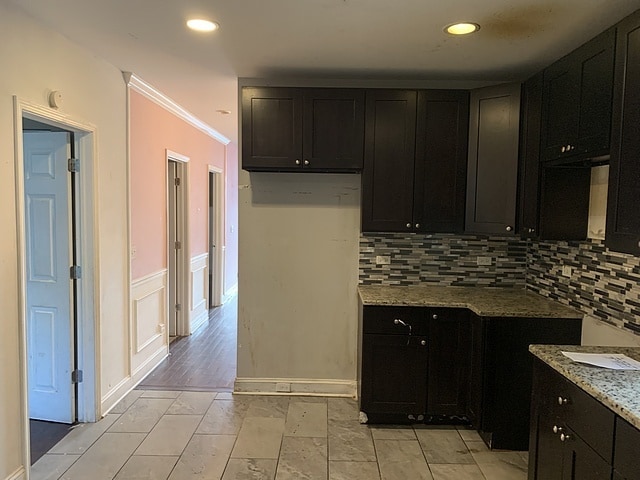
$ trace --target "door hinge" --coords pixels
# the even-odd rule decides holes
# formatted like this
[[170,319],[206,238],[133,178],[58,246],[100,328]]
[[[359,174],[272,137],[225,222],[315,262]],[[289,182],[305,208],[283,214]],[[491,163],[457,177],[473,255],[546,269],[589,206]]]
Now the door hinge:
[[174,178],[174,185],[176,186],[180,186],[181,184],[181,179],[179,177],[175,177],[177,178]]
[[175,310],[177,311],[181,311],[181,304],[176,304],[175,306]]
[[68,171],[74,173],[76,173],[80,171],[80,160],[76,158],[70,158],[68,161]]
[[176,241],[174,244],[174,248],[177,250],[181,249],[181,241]]
[[83,371],[81,370],[73,370],[71,374],[71,379],[73,384],[82,383],[83,381]]
[[76,265],[70,267],[70,277],[72,280],[76,280],[81,278],[81,267]]

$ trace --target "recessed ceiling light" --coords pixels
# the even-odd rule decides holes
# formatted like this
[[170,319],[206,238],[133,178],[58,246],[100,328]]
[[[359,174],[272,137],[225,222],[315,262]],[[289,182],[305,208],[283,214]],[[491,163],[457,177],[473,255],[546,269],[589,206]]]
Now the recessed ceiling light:
[[462,22],[449,25],[444,29],[445,32],[454,35],[464,35],[476,32],[481,28],[478,24],[467,22]]
[[219,28],[219,24],[208,20],[202,19],[191,19],[187,21],[187,25],[190,29],[201,32],[211,32],[216,30]]

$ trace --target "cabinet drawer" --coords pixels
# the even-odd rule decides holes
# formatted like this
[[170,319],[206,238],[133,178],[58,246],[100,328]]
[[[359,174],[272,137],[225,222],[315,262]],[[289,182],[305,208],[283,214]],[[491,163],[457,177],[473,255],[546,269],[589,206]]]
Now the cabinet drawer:
[[402,335],[427,335],[427,322],[429,310],[423,307],[398,307],[376,306],[365,306],[363,313],[363,334],[379,334]]
[[640,478],[640,464],[638,460],[640,444],[640,431],[624,420],[619,417],[616,420],[616,429],[614,459],[614,470],[624,479],[636,479]]
[[544,382],[545,386],[544,403],[548,404],[556,414],[562,424],[569,427],[587,444],[610,464],[612,460],[615,414],[591,396],[547,366],[548,373],[544,376],[550,380]]

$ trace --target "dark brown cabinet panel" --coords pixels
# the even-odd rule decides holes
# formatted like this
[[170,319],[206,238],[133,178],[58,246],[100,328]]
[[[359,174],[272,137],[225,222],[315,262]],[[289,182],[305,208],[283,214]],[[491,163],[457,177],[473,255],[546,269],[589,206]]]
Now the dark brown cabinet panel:
[[364,116],[364,90],[263,87],[243,87],[242,92],[242,165],[245,170],[252,171],[331,172],[353,172],[361,170],[363,158]]
[[429,90],[419,91],[375,90],[367,92],[365,147],[365,163],[363,175],[362,231],[378,232],[461,232],[463,228],[465,192],[468,119],[468,91]]
[[613,83],[613,68],[615,48],[615,29],[610,29],[547,68],[544,73],[542,148],[542,160],[573,160],[581,158],[591,158],[608,154],[609,150]]
[[640,195],[640,136],[637,129],[640,124],[640,13],[636,12],[618,25],[617,43],[616,72],[608,198],[606,235],[605,244],[612,250],[638,255],[640,251],[640,217],[637,206]]
[[520,150],[519,179],[520,190],[519,197],[518,222],[520,235],[526,238],[534,238],[538,236],[540,169],[540,146],[543,75],[540,73],[527,80],[524,84],[522,92],[522,100]]
[[619,478],[629,480],[640,478],[640,463],[638,459],[640,444],[640,431],[618,416],[616,419],[616,426],[614,458],[614,469],[619,474]]
[[520,95],[521,84],[505,84],[471,91],[470,107],[469,150],[468,160],[465,231],[475,233],[504,234],[515,234],[518,159],[519,143]]
[[468,136],[469,92],[460,90],[431,90],[418,92],[418,104],[413,211],[414,230],[422,232],[462,232],[464,227],[466,171]]
[[435,416],[456,416],[463,417],[466,413],[466,403],[468,374],[470,334],[470,327],[468,311],[463,309],[430,309],[428,322],[429,334],[427,394],[427,414]]
[[398,90],[375,90],[367,92],[366,99],[365,143],[365,159],[362,177],[362,231],[375,232],[413,231],[413,196],[417,92]]
[[615,414],[593,398],[539,360],[534,358],[529,461],[529,480],[569,480],[578,479],[593,480],[610,479],[612,474]]

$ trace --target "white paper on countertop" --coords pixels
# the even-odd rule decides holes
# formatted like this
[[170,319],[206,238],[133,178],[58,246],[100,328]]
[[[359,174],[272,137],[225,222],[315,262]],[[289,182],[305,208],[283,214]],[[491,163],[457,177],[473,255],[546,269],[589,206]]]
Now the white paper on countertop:
[[609,369],[620,370],[640,370],[640,362],[637,361],[623,354],[606,354],[608,353],[600,354],[588,353],[566,352],[563,351],[562,354],[574,361]]

